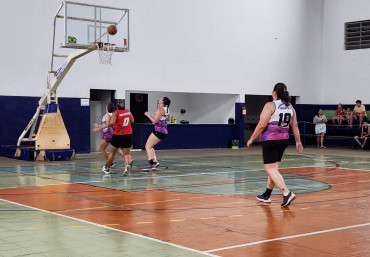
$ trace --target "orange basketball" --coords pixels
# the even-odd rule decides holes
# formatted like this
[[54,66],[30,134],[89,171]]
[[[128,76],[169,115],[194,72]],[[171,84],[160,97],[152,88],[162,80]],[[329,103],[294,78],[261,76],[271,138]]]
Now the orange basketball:
[[115,25],[111,25],[107,28],[107,32],[111,35],[115,35],[117,32],[117,27]]

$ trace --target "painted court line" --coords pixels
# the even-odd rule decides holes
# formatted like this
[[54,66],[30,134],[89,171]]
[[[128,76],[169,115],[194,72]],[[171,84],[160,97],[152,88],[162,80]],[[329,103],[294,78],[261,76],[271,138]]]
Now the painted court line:
[[92,225],[111,230],[118,232],[124,233],[130,235],[141,238],[157,242],[162,244],[171,246],[179,248],[185,250],[201,254],[208,256],[216,257],[220,257],[219,256],[209,253],[189,248],[171,243],[167,242],[157,239],[149,237],[122,230],[117,229],[103,225],[76,218],[45,210],[21,204],[3,199],[0,198],[0,200],[6,202],[20,206],[36,210],[55,215],[74,220]]
[[221,251],[231,249],[247,246],[265,243],[276,241],[301,237],[319,234],[325,233],[342,230],[354,228],[358,227],[369,226],[370,224],[370,223],[365,223],[363,224],[355,225],[338,228],[325,230],[296,235],[284,237],[277,238],[259,241],[243,244],[226,247],[204,251],[208,253],[209,253]]

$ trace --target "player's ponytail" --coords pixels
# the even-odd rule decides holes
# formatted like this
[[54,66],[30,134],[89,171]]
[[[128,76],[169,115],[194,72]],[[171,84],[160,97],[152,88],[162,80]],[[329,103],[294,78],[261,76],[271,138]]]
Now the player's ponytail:
[[169,107],[171,102],[171,100],[167,97],[163,97],[164,106],[165,106]]
[[168,117],[169,113],[169,108],[171,101],[168,97],[163,97],[162,100],[163,98],[164,107],[166,107],[165,110],[165,114],[166,118]]
[[277,98],[283,101],[283,103],[287,106],[291,105],[290,104],[291,98],[287,89],[286,85],[283,83],[277,83],[274,88],[274,90],[277,94]]

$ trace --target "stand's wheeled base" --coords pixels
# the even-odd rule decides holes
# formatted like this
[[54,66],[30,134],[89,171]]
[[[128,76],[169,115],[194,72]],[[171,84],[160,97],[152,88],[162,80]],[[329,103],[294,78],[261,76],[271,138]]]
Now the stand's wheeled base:
[[0,156],[5,157],[18,159],[30,161],[60,161],[71,160],[75,159],[75,153],[73,149],[51,150],[37,150],[33,147],[22,147],[12,146],[0,145]]

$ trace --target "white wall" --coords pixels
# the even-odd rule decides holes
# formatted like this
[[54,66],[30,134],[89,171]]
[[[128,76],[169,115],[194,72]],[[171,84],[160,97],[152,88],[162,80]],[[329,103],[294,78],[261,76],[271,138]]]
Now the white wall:
[[[114,53],[112,66],[104,66],[99,64],[97,53],[93,52],[76,61],[70,72],[59,87],[59,96],[88,98],[90,88],[117,90],[117,98],[125,98],[126,90],[171,92],[232,94],[238,95],[249,94],[269,95],[276,82],[285,82],[292,95],[302,96],[301,103],[309,103],[320,100],[316,91],[321,85],[322,26],[323,18],[323,0],[179,0],[104,0],[79,0],[79,2],[126,8],[130,8],[130,53]],[[37,0],[33,1],[19,0],[3,0],[0,12],[0,21],[4,24],[10,24],[3,29],[0,38],[3,45],[0,74],[0,95],[42,96],[46,88],[46,75],[50,67],[53,17],[60,5],[60,0]],[[306,96],[306,92],[310,87],[315,92]],[[61,41],[61,28],[59,28],[57,42]],[[56,51],[62,54],[71,51],[64,49]],[[194,118],[200,121],[203,117]]]
[[191,106],[190,110],[192,123],[200,124],[205,123],[223,124],[227,124],[229,117],[235,117],[235,107],[234,103],[238,102],[239,96],[235,95],[198,94],[193,94],[191,98]]
[[349,1],[343,0],[325,0],[324,43],[324,64],[323,83],[324,87],[323,94],[322,103],[329,104],[336,104],[340,102],[346,104],[355,104],[356,99],[360,99],[365,104],[370,104],[370,99],[369,89],[370,77],[369,67],[370,65],[370,49],[352,50],[344,50],[344,23],[349,22],[370,19],[370,1],[366,0],[353,0]]
[[[239,102],[239,95],[215,94],[189,93],[156,92],[138,91],[126,91],[126,105],[128,109],[130,105],[130,93],[144,93],[148,94],[148,110],[150,114],[154,116],[154,112],[158,109],[158,100],[164,96],[169,97],[171,101],[170,108],[171,115],[178,121],[186,120],[193,124],[227,124],[229,117],[235,117],[235,102]],[[185,109],[187,113],[181,114],[181,109]]]

